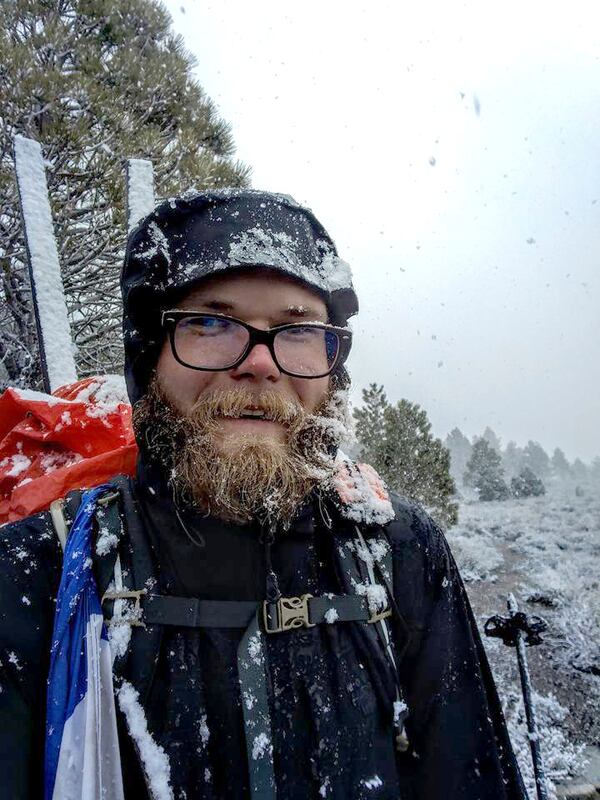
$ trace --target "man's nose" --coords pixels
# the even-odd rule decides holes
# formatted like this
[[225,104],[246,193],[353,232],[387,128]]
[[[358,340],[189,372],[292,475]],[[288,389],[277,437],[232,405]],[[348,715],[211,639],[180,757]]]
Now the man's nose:
[[263,344],[256,344],[251,349],[244,361],[231,371],[231,375],[236,378],[242,378],[247,377],[271,380],[276,380],[280,377],[281,373],[267,345]]

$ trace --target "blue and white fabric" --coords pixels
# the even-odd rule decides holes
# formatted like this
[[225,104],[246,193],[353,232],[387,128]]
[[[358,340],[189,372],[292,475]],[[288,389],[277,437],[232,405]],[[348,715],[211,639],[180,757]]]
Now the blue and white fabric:
[[98,591],[92,568],[92,533],[94,514],[97,499],[111,488],[109,484],[85,491],[65,547],[62,577],[57,598],[48,686],[45,761],[45,800],[124,800],[112,675],[112,659]]

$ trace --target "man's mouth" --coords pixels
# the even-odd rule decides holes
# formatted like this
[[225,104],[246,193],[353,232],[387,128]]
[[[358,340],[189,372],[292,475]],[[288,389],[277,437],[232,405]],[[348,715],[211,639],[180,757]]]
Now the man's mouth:
[[[212,419],[215,423],[239,420],[247,422],[249,428],[254,423],[277,425],[286,428],[291,428],[304,417],[302,406],[292,400],[281,397],[269,392],[263,397],[250,397],[247,392],[232,392],[225,392],[220,396],[209,397],[205,400],[204,409],[205,419]],[[255,424],[256,429],[262,426]]]
[[219,415],[227,419],[246,419],[270,421],[274,421],[274,417],[263,409],[255,408],[246,408],[239,412],[224,413]]
[[244,409],[240,415],[240,418],[262,419],[266,419],[268,418],[265,411],[261,409]]

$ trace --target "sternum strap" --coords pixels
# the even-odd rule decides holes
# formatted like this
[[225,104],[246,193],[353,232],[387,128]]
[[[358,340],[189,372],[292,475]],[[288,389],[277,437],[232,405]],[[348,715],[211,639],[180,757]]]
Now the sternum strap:
[[146,624],[154,624],[193,628],[246,628],[257,611],[257,602],[251,601],[220,601],[170,596],[149,595],[143,603],[143,619]]
[[[326,623],[355,621],[362,622],[373,621],[365,598],[354,595],[306,596],[306,605],[299,602],[302,598],[282,598],[274,603],[266,603],[263,615],[263,603],[259,601],[238,601],[210,600],[133,592],[140,595],[141,610],[136,616],[137,624],[170,626],[189,628],[246,628],[258,610],[262,614],[268,633],[277,632],[298,627]],[[282,626],[278,624],[280,613],[280,605],[287,602],[292,610],[287,612],[290,624]],[[120,602],[122,593],[108,591],[103,598],[103,604],[112,601]],[[114,619],[113,625],[131,621],[126,618]],[[104,605],[105,613],[110,614],[110,606]],[[295,605],[299,606],[298,611],[293,610]]]

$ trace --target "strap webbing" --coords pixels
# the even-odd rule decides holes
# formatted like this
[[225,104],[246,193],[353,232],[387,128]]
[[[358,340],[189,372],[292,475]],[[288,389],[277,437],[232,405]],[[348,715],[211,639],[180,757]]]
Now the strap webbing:
[[74,490],[68,494],[65,498],[60,498],[52,502],[49,507],[50,516],[62,550],[64,551],[69,532],[79,506],[82,494],[81,490]]
[[143,615],[143,621],[149,624],[154,624],[194,628],[246,628],[257,611],[257,602],[249,601],[216,601],[170,596],[151,595],[142,601]]
[[250,786],[251,800],[275,800],[276,796],[273,756],[273,745],[269,707],[266,670],[266,636],[260,631],[258,613],[250,623],[239,645],[237,653],[237,663],[242,702]]
[[52,522],[60,543],[62,551],[64,552],[68,531],[67,523],[63,511],[64,500],[60,498],[51,503],[49,507]]
[[[142,613],[141,619],[145,624],[171,626],[189,628],[246,628],[257,611],[262,614],[262,601],[227,601],[156,595],[148,595],[141,600]],[[368,621],[371,616],[365,598],[351,595],[333,595],[308,598],[308,617],[310,625],[331,622]],[[277,618],[275,602],[267,605],[267,617]],[[106,603],[115,599],[109,591],[104,598]]]
[[329,621],[326,618],[327,613],[332,610],[336,612],[333,622],[358,621],[368,621],[371,615],[369,611],[368,604],[365,598],[354,595],[341,595],[331,597],[325,596],[313,597],[308,600],[309,616],[309,621],[313,624]]

